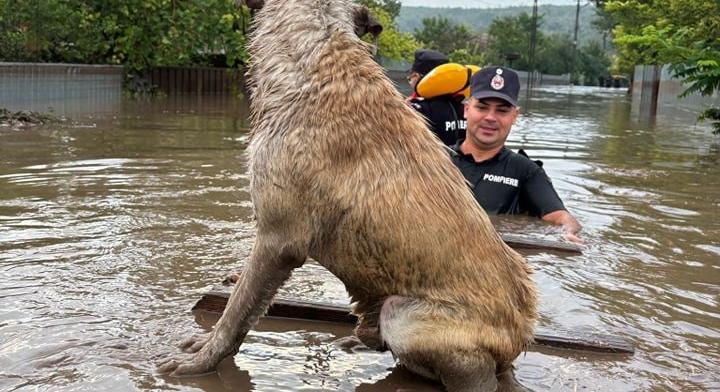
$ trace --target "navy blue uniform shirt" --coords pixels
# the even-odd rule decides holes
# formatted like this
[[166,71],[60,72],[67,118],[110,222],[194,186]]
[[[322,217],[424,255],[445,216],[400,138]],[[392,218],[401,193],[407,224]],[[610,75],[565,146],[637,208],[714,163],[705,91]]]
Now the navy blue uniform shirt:
[[534,216],[541,217],[551,212],[565,209],[564,205],[559,197],[545,171],[536,163],[525,156],[514,152],[504,147],[494,157],[482,162],[475,162],[474,158],[470,155],[463,154],[460,149],[463,140],[459,140],[452,148],[452,159],[468,182],[476,199],[488,214],[527,214]]
[[466,121],[464,118],[464,106],[462,103],[462,97],[456,97],[449,95],[444,95],[428,99],[415,99],[410,102],[412,107],[424,116],[428,121],[431,131],[438,136],[443,143],[449,146],[454,145],[460,139],[464,139],[466,130]]

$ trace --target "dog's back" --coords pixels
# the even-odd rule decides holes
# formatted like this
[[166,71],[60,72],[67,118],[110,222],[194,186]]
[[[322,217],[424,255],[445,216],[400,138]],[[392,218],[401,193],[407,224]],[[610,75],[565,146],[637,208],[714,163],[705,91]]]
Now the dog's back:
[[[424,310],[437,326],[437,330],[425,325],[415,332],[426,334],[417,344],[427,351],[447,350],[447,346],[472,351],[479,347],[491,351],[498,363],[512,361],[532,338],[532,327],[536,314],[536,295],[526,262],[503,243],[484,212],[478,205],[441,144],[427,128],[422,118],[407,105],[379,66],[370,57],[367,46],[354,35],[351,23],[354,6],[344,1],[316,0],[268,0],[259,14],[251,46],[252,58],[251,76],[254,136],[250,147],[254,201],[283,198],[293,198],[292,205],[301,206],[296,219],[310,235],[309,254],[345,282],[360,314],[376,310],[385,297],[394,295],[420,299],[431,305]],[[271,220],[275,212],[256,204],[258,221]]]

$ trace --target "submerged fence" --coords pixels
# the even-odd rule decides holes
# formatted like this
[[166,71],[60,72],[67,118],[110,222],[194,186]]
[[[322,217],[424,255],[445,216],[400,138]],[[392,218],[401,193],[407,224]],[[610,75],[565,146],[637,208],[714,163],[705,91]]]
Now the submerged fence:
[[170,96],[181,95],[233,95],[242,91],[244,84],[243,70],[223,68],[197,67],[158,67],[147,70],[142,74],[142,78],[125,80],[125,74],[123,66],[70,64],[28,63],[8,63],[0,62],[0,108],[6,108],[14,111],[25,110],[45,112],[52,112],[58,115],[71,116],[94,114],[108,114],[120,112],[124,81],[130,88],[137,87],[145,89],[152,87]]
[[122,97],[123,70],[122,66],[33,63],[0,63],[0,106],[12,110],[29,110],[55,113],[59,115],[71,115],[93,113],[105,113],[117,111]]
[[244,82],[243,71],[238,69],[228,68],[192,67],[156,67],[144,72],[144,77],[146,81],[168,95],[183,94],[219,94],[236,93],[242,91]]

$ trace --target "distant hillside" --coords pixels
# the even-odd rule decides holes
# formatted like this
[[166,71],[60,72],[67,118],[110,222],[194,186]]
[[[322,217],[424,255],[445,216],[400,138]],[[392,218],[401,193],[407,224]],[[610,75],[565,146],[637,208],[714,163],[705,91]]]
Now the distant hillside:
[[[422,28],[422,19],[434,17],[445,17],[457,23],[463,23],[477,31],[485,31],[495,18],[510,16],[516,16],[523,12],[532,13],[532,7],[516,7],[489,9],[450,8],[438,8],[402,6],[400,13],[396,21],[399,29],[404,32],[412,33],[417,29]],[[576,6],[541,5],[539,9],[539,14],[544,16],[539,29],[547,34],[567,34],[572,38],[574,31]],[[582,46],[590,40],[602,41],[602,35],[590,23],[596,18],[594,6],[582,6],[580,14],[579,41]]]

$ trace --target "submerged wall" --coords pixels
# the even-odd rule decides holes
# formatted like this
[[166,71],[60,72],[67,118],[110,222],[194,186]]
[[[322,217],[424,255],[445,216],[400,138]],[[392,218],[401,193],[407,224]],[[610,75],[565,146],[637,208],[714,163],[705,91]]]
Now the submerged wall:
[[661,116],[670,116],[687,118],[694,120],[700,112],[709,106],[720,106],[720,92],[716,91],[712,96],[703,96],[696,93],[683,98],[678,97],[688,86],[683,84],[683,80],[672,76],[669,65],[636,65],[634,72],[632,91],[632,109],[634,113],[642,117]]

